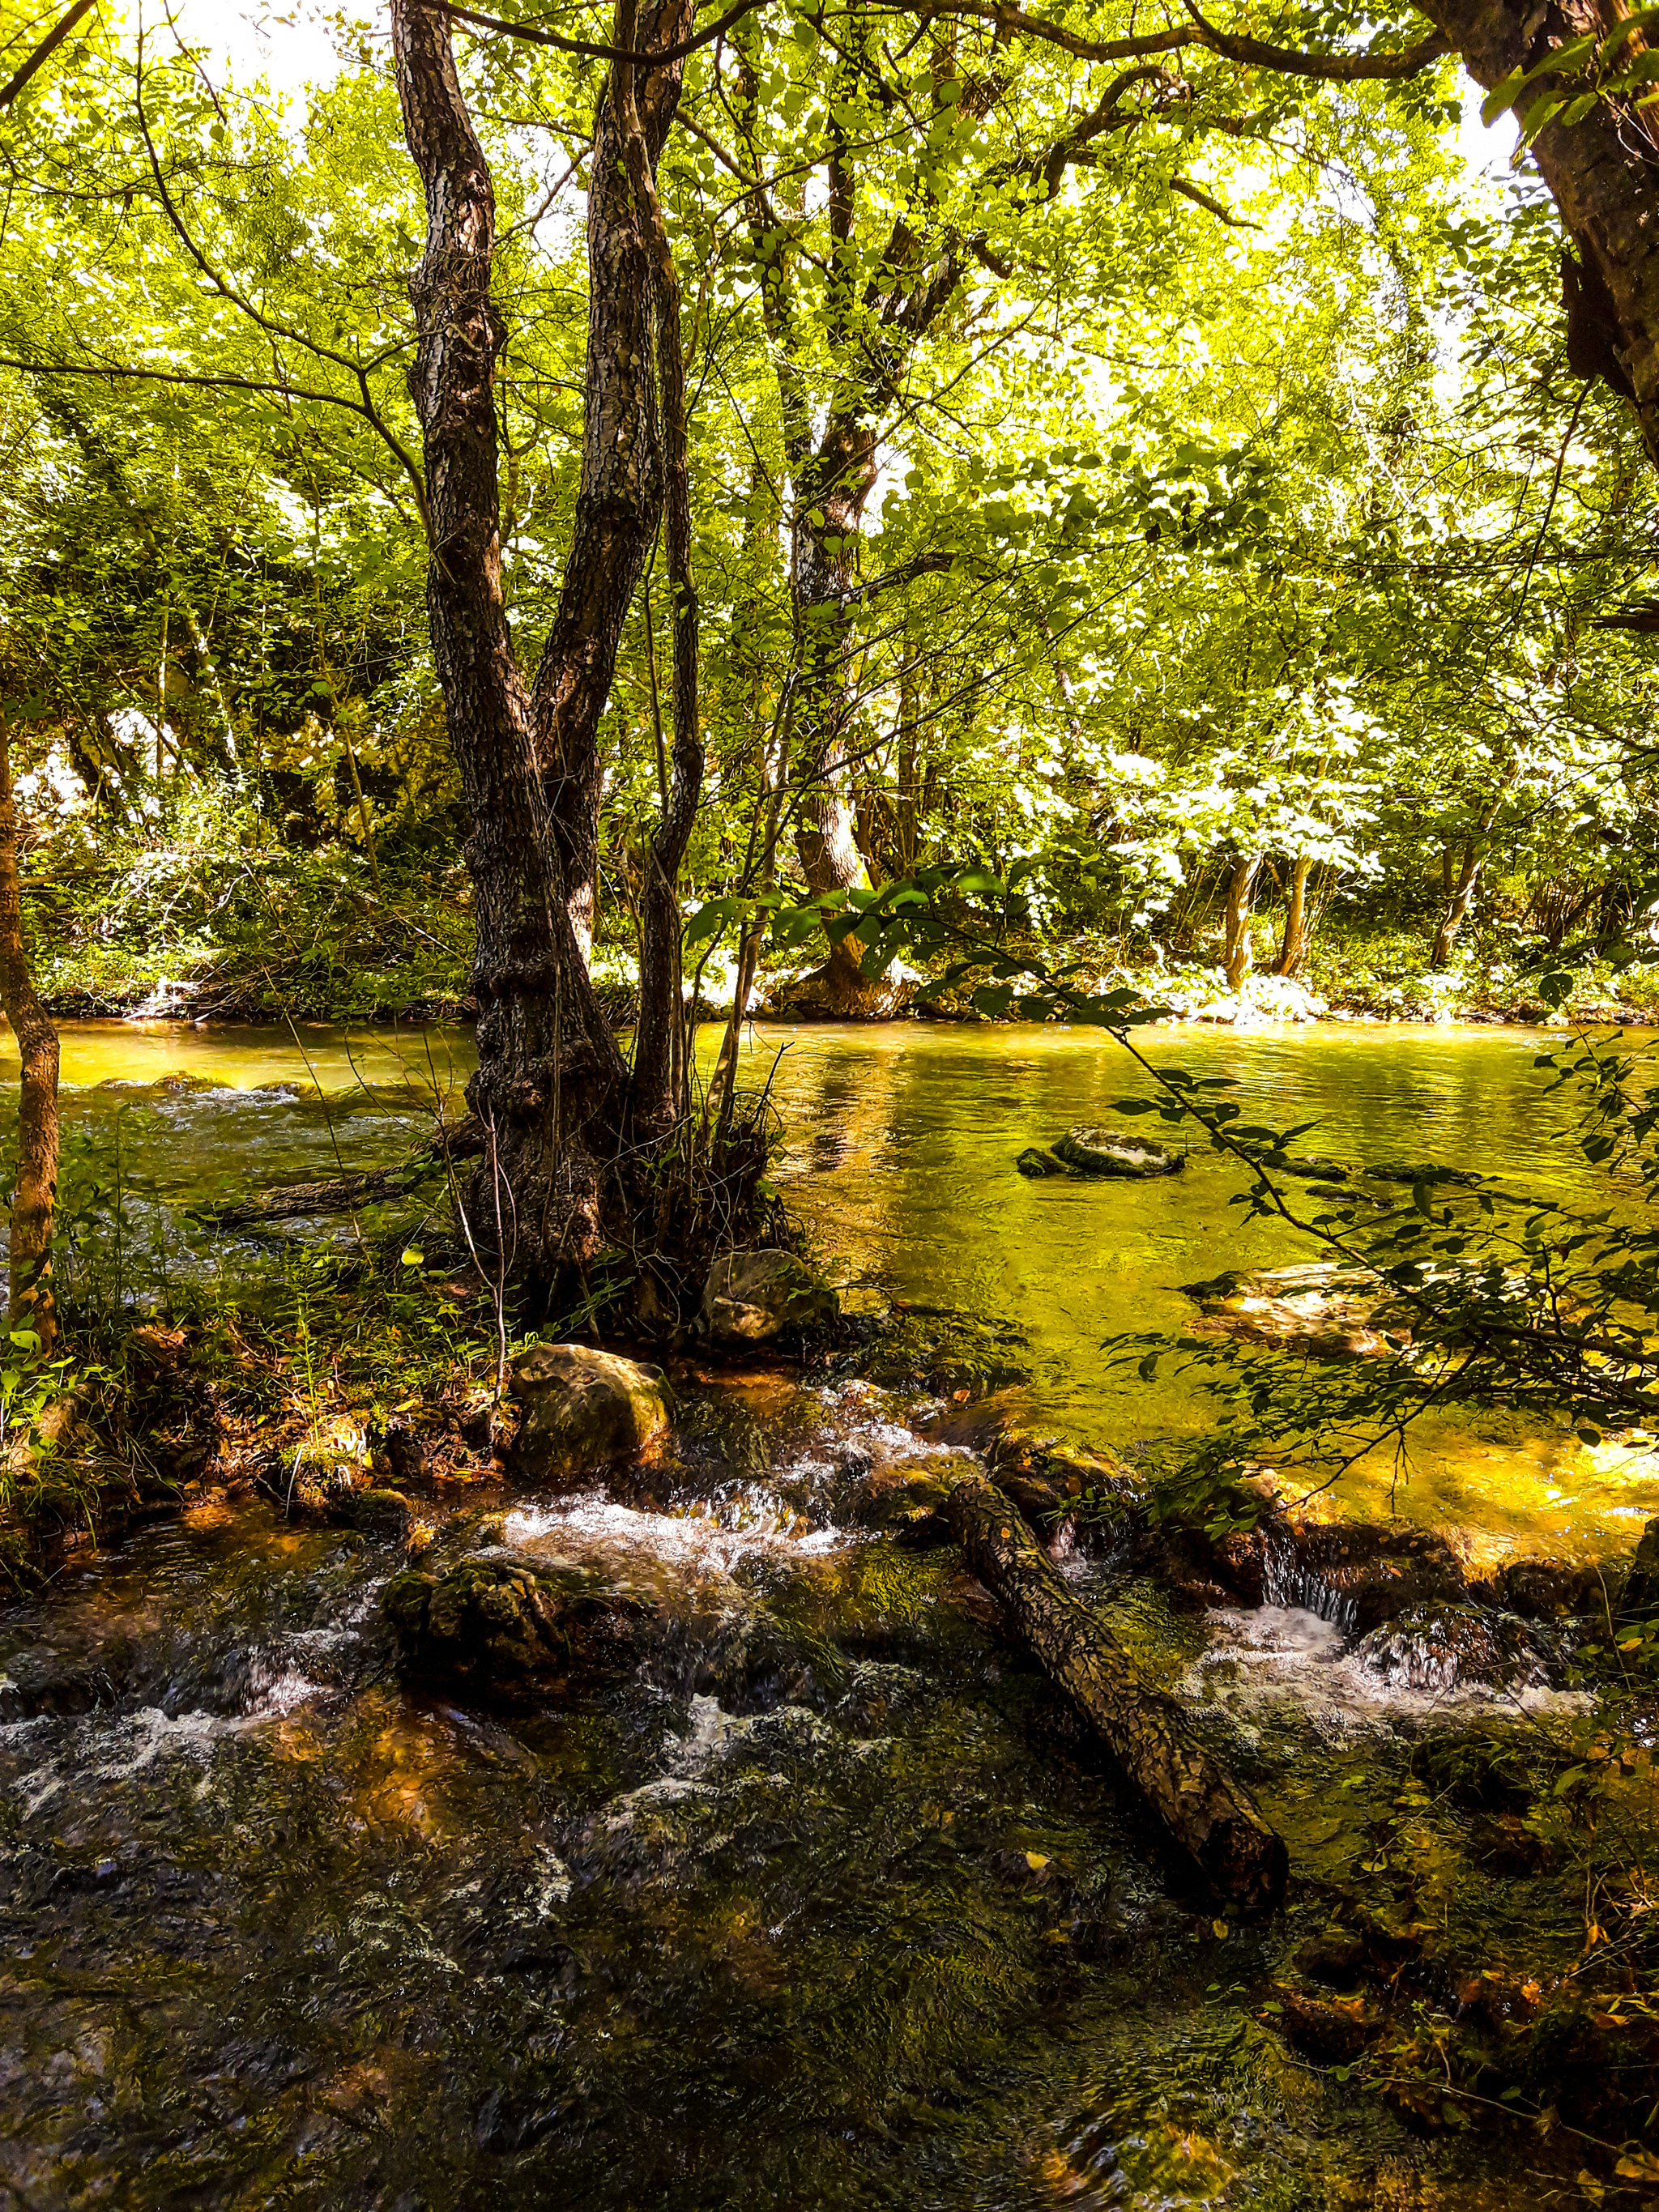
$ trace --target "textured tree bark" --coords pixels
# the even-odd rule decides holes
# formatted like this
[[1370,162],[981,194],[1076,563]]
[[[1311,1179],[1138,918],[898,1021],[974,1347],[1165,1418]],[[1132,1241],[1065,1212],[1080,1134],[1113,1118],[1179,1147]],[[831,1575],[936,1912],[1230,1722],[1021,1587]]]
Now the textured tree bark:
[[[623,127],[613,82],[596,119],[587,210],[589,299],[581,480],[560,600],[534,682],[534,709],[543,776],[564,869],[565,896],[584,960],[591,949],[598,864],[598,813],[600,789],[599,723],[609,698],[623,622],[648,557],[663,507],[663,447],[653,370],[653,324],[658,279],[648,206],[635,191],[628,170]],[[683,63],[650,70],[637,90],[637,117],[652,168],[659,159],[678,106]],[[696,0],[664,0],[635,14],[630,0],[620,0],[617,21],[630,21],[640,50],[678,44],[692,28]]]
[[9,1327],[34,1328],[45,1350],[51,1350],[58,1332],[51,1271],[58,1149],[58,1095],[59,1051],[57,1032],[35,994],[23,936],[17,868],[17,825],[9,760],[9,732],[0,719],[0,1000],[18,1042],[21,1058],[17,1176],[9,1230]]
[[428,228],[425,252],[411,283],[418,342],[410,386],[422,429],[431,531],[428,603],[435,664],[472,825],[463,851],[476,893],[478,1067],[467,1089],[471,1108],[493,1139],[468,1198],[480,1240],[501,1215],[507,1265],[535,1277],[582,1265],[599,1244],[602,1167],[627,1073],[592,991],[547,791],[532,701],[514,653],[502,595],[494,364],[505,333],[489,296],[495,226],[492,181],[458,82],[446,15],[420,0],[392,0],[393,47],[407,142],[424,186]]
[[1176,1702],[1144,1678],[1094,1612],[1072,1593],[1008,1499],[984,1476],[971,1476],[957,1485],[947,1501],[950,1522],[974,1571],[1012,1616],[1046,1672],[1104,1740],[1124,1771],[1218,1896],[1252,1914],[1273,1911],[1283,1897],[1287,1871],[1286,1847],[1249,1798],[1197,1741]]
[[1437,925],[1431,956],[1431,967],[1437,969],[1448,966],[1455,942],[1474,901],[1483,862],[1475,840],[1467,841],[1444,914]]
[[[797,701],[799,789],[796,808],[796,849],[809,890],[816,896],[848,891],[866,880],[847,780],[845,738],[852,708],[848,672],[853,623],[851,593],[855,586],[854,554],[877,469],[873,432],[860,420],[832,419],[824,438],[796,471],[798,515],[793,532],[790,580],[799,647]],[[858,948],[845,941],[832,947],[821,975],[823,998],[830,1012],[866,1012],[879,995],[860,975]]]
[[[1540,131],[1532,150],[1577,255],[1579,268],[1567,278],[1569,356],[1578,374],[1603,376],[1635,406],[1650,457],[1659,465],[1659,140],[1653,110],[1603,98],[1582,120],[1569,126],[1553,120]],[[1604,35],[1632,11],[1619,0],[1422,0],[1423,13],[1454,42],[1472,76],[1489,90],[1516,68],[1533,69],[1569,40],[1588,34]],[[1629,62],[1644,49],[1643,36],[1636,33],[1622,46],[1620,59]],[[1550,79],[1528,94],[1528,102],[1540,96]]]
[[1287,900],[1285,925],[1279,954],[1273,972],[1282,977],[1291,977],[1298,971],[1305,957],[1307,946],[1306,890],[1312,862],[1305,856],[1296,857]]
[[[666,563],[672,601],[673,732],[672,772],[647,861],[641,904],[641,1006],[630,1097],[635,1123],[644,1130],[665,1132],[686,1111],[688,1073],[684,1031],[678,872],[696,819],[705,769],[699,705],[699,608],[691,566],[692,521],[679,288],[635,95],[635,70],[619,64],[613,76],[629,178],[645,219],[656,312],[656,348],[664,448]],[[618,45],[632,46],[635,14],[630,2],[618,11]]]
[[1236,858],[1227,878],[1224,910],[1224,970],[1230,988],[1237,991],[1252,969],[1254,956],[1249,924],[1249,902],[1263,856],[1241,854]]

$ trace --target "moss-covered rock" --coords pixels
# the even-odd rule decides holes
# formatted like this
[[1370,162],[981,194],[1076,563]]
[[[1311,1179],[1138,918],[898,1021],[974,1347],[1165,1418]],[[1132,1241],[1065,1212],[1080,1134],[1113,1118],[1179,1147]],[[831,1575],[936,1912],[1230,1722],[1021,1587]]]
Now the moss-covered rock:
[[592,1473],[650,1449],[668,1428],[670,1395],[661,1370],[583,1345],[538,1346],[520,1357],[512,1370],[511,1392],[522,1416],[508,1455],[513,1474],[530,1480]]
[[457,1682],[483,1693],[510,1697],[537,1689],[558,1689],[578,1679],[614,1671],[632,1661],[640,1623],[655,1610],[653,1601],[622,1586],[609,1583],[561,1562],[503,1548],[469,1555],[439,1575],[413,1568],[387,1584],[384,1603],[403,1672],[417,1679]]
[[702,1319],[714,1341],[757,1343],[819,1334],[833,1327],[840,1314],[836,1293],[817,1278],[798,1255],[779,1249],[732,1252],[716,1261],[708,1278],[702,1308]]
[[1175,1174],[1185,1167],[1187,1156],[1146,1139],[1097,1127],[1075,1125],[1050,1148],[1057,1158],[1080,1174],[1104,1177],[1144,1179]]

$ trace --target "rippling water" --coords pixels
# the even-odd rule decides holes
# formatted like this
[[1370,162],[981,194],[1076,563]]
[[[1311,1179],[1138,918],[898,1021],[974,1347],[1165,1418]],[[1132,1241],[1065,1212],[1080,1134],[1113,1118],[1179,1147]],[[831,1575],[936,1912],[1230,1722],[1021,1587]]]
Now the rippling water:
[[[1393,1810],[1413,1745],[1425,1730],[1562,1725],[1559,1692],[1444,1697],[1364,1669],[1340,1629],[1295,1607],[1176,1619],[1153,1587],[1071,1564],[1144,1663],[1182,1693],[1291,1843],[1292,1910],[1266,1930],[1235,1928],[1188,1890],[1032,1668],[1010,1651],[951,1551],[910,1552],[848,1525],[848,1486],[872,1465],[929,1462],[902,1403],[860,1383],[805,1389],[780,1379],[755,1395],[686,1382],[678,1444],[630,1485],[499,1497],[510,1542],[603,1568],[657,1599],[656,1625],[636,1668],[574,1705],[493,1711],[398,1689],[378,1609],[392,1547],[218,1504],[72,1562],[46,1592],[0,1620],[0,2206],[342,2205],[865,2208],[1503,2207],[1544,2154],[1494,2136],[1423,2138],[1358,2087],[1290,2056],[1261,2014],[1274,1972],[1362,1866],[1376,1897],[1571,1964],[1583,1935],[1572,1911],[1471,1858],[1455,1809],[1402,1829]],[[1012,1156],[1132,1087],[1100,1039],[918,1029],[757,1036],[789,1123],[791,1193],[854,1290],[1006,1316],[1030,1336],[1034,1413],[1079,1434],[1124,1439],[1202,1419],[1200,1400],[1127,1394],[1100,1374],[1101,1338],[1186,1317],[1179,1282],[1283,1254],[1268,1231],[1241,1231],[1224,1173],[1203,1161],[1169,1184],[1029,1186]],[[202,1190],[381,1158],[416,1121],[388,1092],[343,1093],[428,1065],[420,1040],[307,1040],[329,1108],[280,1088],[306,1073],[290,1039],[104,1028],[68,1036],[72,1121],[122,1142],[165,1227]],[[1158,1039],[1159,1054],[1201,1072],[1236,1068],[1283,1119],[1324,1110],[1321,1151],[1410,1148],[1566,1188],[1577,1171],[1530,1091],[1532,1039],[1389,1034]],[[1564,1443],[1521,1445],[1448,1437],[1412,1492],[1413,1509],[1540,1550],[1655,1509],[1650,1486]],[[94,1087],[180,1070],[219,1086],[157,1095]],[[465,1548],[469,1525],[441,1507],[439,1547]]]
[[[1027,1182],[1013,1170],[1017,1153],[1147,1087],[1126,1054],[1103,1034],[1049,1028],[911,1024],[854,1028],[755,1026],[748,1034],[744,1074],[757,1089],[769,1079],[788,1133],[781,1178],[850,1297],[947,1304],[1011,1322],[1024,1334],[1031,1418],[1073,1440],[1127,1446],[1202,1430],[1210,1414],[1202,1389],[1165,1364],[1152,1387],[1107,1365],[1108,1340],[1125,1333],[1186,1330],[1196,1311],[1179,1286],[1232,1267],[1283,1265],[1309,1252],[1283,1225],[1241,1218],[1238,1176],[1218,1156],[1196,1151],[1182,1176],[1143,1182]],[[127,1173],[139,1179],[138,1218],[165,1200],[171,1236],[224,1265],[224,1251],[179,1223],[178,1206],[287,1177],[354,1170],[392,1160],[426,1127],[418,1102],[435,1091],[454,1102],[473,1061],[462,1032],[212,1030],[109,1023],[64,1025],[66,1121],[94,1140],[104,1179],[118,1116]],[[1547,1196],[1589,1200],[1605,1190],[1571,1141],[1565,1098],[1546,1097],[1534,1062],[1547,1032],[1336,1025],[1243,1033],[1188,1026],[1143,1033],[1158,1063],[1236,1078],[1249,1112],[1278,1127],[1313,1120],[1306,1145],[1341,1160],[1432,1158]],[[1338,1503],[1365,1516],[1389,1513],[1476,1531],[1490,1549],[1593,1554],[1629,1542],[1659,1505],[1659,1480],[1646,1454],[1521,1434],[1502,1416],[1419,1424],[1404,1486],[1390,1455],[1380,1452],[1345,1476]],[[158,1095],[153,1085],[172,1073],[195,1085]]]

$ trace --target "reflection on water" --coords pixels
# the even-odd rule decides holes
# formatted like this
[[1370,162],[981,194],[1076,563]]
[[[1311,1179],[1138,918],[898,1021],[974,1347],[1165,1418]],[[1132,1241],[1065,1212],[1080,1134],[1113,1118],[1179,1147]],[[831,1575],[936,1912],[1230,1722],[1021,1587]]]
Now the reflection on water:
[[[1073,1440],[1127,1447],[1204,1427],[1204,1393],[1166,1363],[1152,1386],[1107,1368],[1105,1346],[1121,1334],[1189,1328],[1195,1311],[1178,1286],[1231,1267],[1279,1266],[1307,1251],[1284,1224],[1242,1218],[1237,1170],[1200,1149],[1180,1177],[1141,1182],[1028,1182],[1013,1170],[1018,1152],[1146,1089],[1130,1059],[1103,1034],[1061,1029],[903,1024],[854,1028],[757,1026],[747,1034],[744,1070],[756,1088],[769,1079],[788,1136],[781,1172],[791,1198],[854,1296],[897,1297],[1007,1318],[1027,1335],[1032,1418]],[[455,1106],[473,1057],[459,1030],[197,1030],[179,1024],[64,1025],[65,1121],[109,1147],[118,1112],[129,1172],[175,1206],[271,1181],[386,1163],[425,1131],[421,1100],[437,1091]],[[1146,1047],[1158,1063],[1235,1077],[1250,1113],[1276,1126],[1316,1121],[1306,1144],[1341,1160],[1431,1157],[1545,1195],[1588,1199],[1599,1186],[1562,1127],[1565,1104],[1541,1093],[1532,1031],[1335,1026],[1253,1034],[1181,1027],[1152,1032]],[[1403,1487],[1390,1455],[1378,1454],[1343,1478],[1340,1506],[1369,1516],[1389,1512],[1471,1531],[1475,1572],[1510,1550],[1595,1553],[1629,1544],[1659,1504],[1659,1480],[1646,1454],[1519,1433],[1500,1412],[1483,1419],[1421,1424]],[[173,1240],[213,1250],[173,1217]]]

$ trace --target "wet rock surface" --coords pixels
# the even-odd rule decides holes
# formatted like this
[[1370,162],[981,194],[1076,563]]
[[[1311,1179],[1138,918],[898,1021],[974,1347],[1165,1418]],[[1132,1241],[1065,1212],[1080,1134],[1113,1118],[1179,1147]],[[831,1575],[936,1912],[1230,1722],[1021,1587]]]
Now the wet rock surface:
[[1310,1263],[1265,1271],[1231,1271],[1209,1280],[1180,1286],[1202,1312],[1200,1331],[1273,1347],[1302,1351],[1320,1358],[1376,1357],[1396,1352],[1411,1342],[1411,1315],[1372,1277],[1341,1270],[1328,1263]]
[[556,1691],[627,1664],[636,1656],[640,1626],[655,1610],[648,1598],[627,1588],[601,1581],[579,1568],[541,1555],[499,1547],[468,1555],[437,1574],[414,1568],[394,1577],[386,1589],[385,1605],[403,1671],[413,1679],[459,1684],[482,1694],[507,1697],[524,1694],[535,1686]]
[[1548,1621],[1602,1609],[1607,1583],[1603,1571],[1594,1565],[1577,1564],[1548,1559],[1531,1558],[1508,1562],[1494,1586],[1494,1597],[1500,1606],[1530,1620]]
[[1358,1637],[1410,1608],[1435,1601],[1455,1601],[1466,1593],[1463,1569],[1444,1538],[1435,1532],[1400,1524],[1355,1523],[1306,1523],[1282,1520],[1265,1522],[1255,1539],[1245,1539],[1240,1555],[1260,1557],[1262,1595],[1273,1604],[1303,1607]]
[[835,1292],[817,1279],[799,1255],[784,1250],[752,1250],[724,1255],[710,1270],[702,1302],[702,1318],[714,1342],[757,1344],[799,1338],[832,1328],[840,1310]]
[[1494,1688],[1530,1688],[1546,1686],[1559,1668],[1559,1654],[1547,1644],[1537,1628],[1514,1615],[1444,1601],[1431,1601],[1409,1607],[1364,1637],[1355,1649],[1355,1662],[1382,1682],[1416,1690],[1449,1691],[1473,1684]]
[[1104,1127],[1079,1123],[1072,1127],[1051,1146],[1053,1156],[1074,1172],[1085,1176],[1136,1179],[1154,1178],[1177,1173],[1185,1166],[1187,1156],[1155,1142]]
[[667,1430],[670,1416],[669,1397],[661,1370],[579,1344],[536,1346],[514,1362],[510,1389],[522,1415],[508,1455],[511,1470],[520,1480],[564,1478],[592,1472],[650,1449]]
[[1035,1146],[1028,1146],[1018,1155],[1015,1164],[1019,1174],[1031,1179],[1044,1179],[1062,1176],[1066,1173],[1065,1164],[1058,1159],[1054,1153]]

